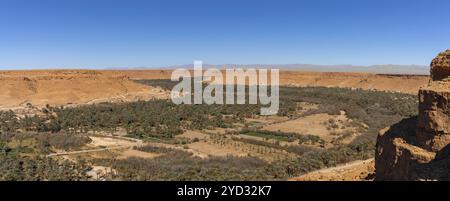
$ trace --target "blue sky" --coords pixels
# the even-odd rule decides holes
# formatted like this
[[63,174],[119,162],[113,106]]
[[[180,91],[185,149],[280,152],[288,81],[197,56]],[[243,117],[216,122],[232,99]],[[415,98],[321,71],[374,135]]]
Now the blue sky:
[[0,0],[0,69],[47,68],[93,68],[116,67],[151,67],[184,64],[191,64],[193,60],[201,60],[210,64],[345,64],[362,65],[385,64],[407,64],[428,65],[433,57],[440,51],[450,48],[450,0],[313,0],[303,1],[225,0],[217,1],[179,0],[150,1],[126,0],[120,1],[106,0]]

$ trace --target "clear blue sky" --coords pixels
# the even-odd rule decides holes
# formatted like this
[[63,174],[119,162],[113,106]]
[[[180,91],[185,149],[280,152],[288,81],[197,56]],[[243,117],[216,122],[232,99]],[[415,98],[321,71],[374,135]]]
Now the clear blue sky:
[[115,67],[150,67],[183,64],[191,64],[193,60],[199,59],[211,64],[342,64],[364,65],[381,64],[409,64],[428,65],[433,57],[439,52],[450,47],[450,0],[310,0],[306,1],[216,0],[203,1],[191,0],[138,1],[134,0],[115,1],[111,0],[0,0],[0,69],[13,68],[92,68]]

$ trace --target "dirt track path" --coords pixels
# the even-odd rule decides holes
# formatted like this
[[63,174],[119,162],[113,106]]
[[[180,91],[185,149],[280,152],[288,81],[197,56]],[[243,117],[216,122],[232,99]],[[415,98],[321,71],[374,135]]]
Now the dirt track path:
[[59,156],[68,155],[72,155],[85,153],[98,152],[111,150],[124,149],[132,147],[130,146],[119,146],[115,147],[103,148],[96,149],[82,150],[78,151],[60,152],[49,154],[48,153],[47,157]]
[[91,149],[74,151],[65,151],[54,153],[48,154],[47,157],[59,156],[68,155],[73,155],[86,153],[99,152],[113,150],[124,149],[128,149],[137,146],[141,146],[145,143],[142,140],[138,139],[130,138],[126,137],[114,136],[115,137],[109,136],[104,136],[104,138],[108,138],[124,140],[132,142],[131,144],[122,145],[118,145],[110,147],[100,148]]
[[365,176],[367,176],[374,171],[374,158],[355,161],[334,167],[322,169],[307,173],[298,177],[292,178],[288,180],[292,181],[306,181],[317,180],[328,181],[351,180],[363,180]]

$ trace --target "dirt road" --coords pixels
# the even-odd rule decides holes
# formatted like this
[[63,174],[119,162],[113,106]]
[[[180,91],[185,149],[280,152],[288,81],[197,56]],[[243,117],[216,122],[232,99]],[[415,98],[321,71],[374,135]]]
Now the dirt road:
[[119,136],[102,136],[97,135],[89,137],[92,139],[91,145],[100,146],[107,146],[103,148],[96,148],[83,150],[73,151],[63,151],[55,153],[48,154],[47,157],[59,156],[68,155],[82,154],[87,153],[97,152],[113,150],[124,149],[128,149],[136,146],[137,147],[141,146],[145,143],[142,140],[138,139],[131,138]]
[[288,180],[292,181],[351,181],[366,180],[369,175],[373,173],[375,169],[374,166],[374,158],[360,161],[355,161],[334,167],[322,169],[305,174]]

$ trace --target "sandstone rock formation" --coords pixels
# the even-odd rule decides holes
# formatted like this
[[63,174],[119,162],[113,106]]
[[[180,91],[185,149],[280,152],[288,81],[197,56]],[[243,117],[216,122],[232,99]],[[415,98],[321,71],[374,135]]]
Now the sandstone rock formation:
[[437,57],[432,60],[431,67],[431,77],[433,81],[445,80],[449,80],[448,79],[450,75],[450,50],[446,50],[438,55]]
[[419,90],[419,116],[404,120],[392,126],[381,131],[377,141],[376,159],[375,163],[377,180],[450,180],[450,174],[450,86],[450,50],[447,50],[436,57],[431,64],[431,76],[432,80],[428,86]]

